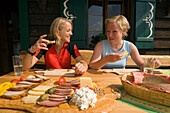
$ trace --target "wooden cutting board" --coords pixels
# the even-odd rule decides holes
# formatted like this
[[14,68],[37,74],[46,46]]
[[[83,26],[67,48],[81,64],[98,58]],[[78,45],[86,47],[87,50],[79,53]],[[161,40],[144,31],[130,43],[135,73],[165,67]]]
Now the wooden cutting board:
[[[97,95],[98,100],[95,104],[95,108],[91,108],[90,106],[87,110],[80,110],[77,106],[73,104],[71,105],[68,103],[60,104],[59,106],[53,107],[49,107],[41,106],[34,104],[23,104],[25,103],[21,102],[21,99],[15,100],[5,99],[1,99],[0,97],[0,108],[8,108],[13,109],[24,110],[35,113],[54,113],[58,112],[62,113],[66,113],[66,112],[70,113],[75,112],[73,113],[90,112],[110,112],[114,110],[115,108],[115,104],[114,104],[116,100],[114,99],[116,98],[115,94],[112,89],[113,88],[101,88],[100,91],[102,91],[102,95],[99,95],[99,93],[97,93],[98,97]],[[52,82],[56,80],[52,80],[50,81],[45,81],[47,82],[42,84],[48,84],[48,82]]]

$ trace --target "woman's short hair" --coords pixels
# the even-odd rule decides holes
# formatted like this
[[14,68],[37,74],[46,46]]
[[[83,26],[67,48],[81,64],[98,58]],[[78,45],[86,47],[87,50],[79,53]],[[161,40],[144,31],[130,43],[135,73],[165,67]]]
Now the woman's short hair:
[[61,37],[59,35],[59,30],[61,30],[63,26],[66,22],[69,22],[72,26],[73,27],[72,21],[62,17],[59,17],[55,19],[52,23],[50,29],[50,37],[54,38],[56,42],[57,45],[60,45],[61,39]]
[[128,36],[128,34],[127,33],[130,28],[130,26],[128,20],[122,15],[116,15],[118,16],[113,16],[110,18],[105,20],[105,25],[106,29],[108,25],[110,23],[116,22],[119,26],[122,31],[126,30],[126,33],[122,35],[124,36]]

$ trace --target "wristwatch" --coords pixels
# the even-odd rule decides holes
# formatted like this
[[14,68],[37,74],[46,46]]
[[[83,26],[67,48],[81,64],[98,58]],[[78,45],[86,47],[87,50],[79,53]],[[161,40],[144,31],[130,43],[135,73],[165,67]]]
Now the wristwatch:
[[27,52],[31,55],[33,56],[36,52],[32,53],[31,51],[30,53],[30,47]]

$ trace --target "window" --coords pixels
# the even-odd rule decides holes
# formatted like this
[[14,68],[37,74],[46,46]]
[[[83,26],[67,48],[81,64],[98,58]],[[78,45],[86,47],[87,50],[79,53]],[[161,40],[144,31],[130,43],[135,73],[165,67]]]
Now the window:
[[109,18],[114,15],[117,15],[122,14],[122,1],[120,0],[89,0],[88,3],[88,43],[87,41],[88,46],[86,46],[90,49],[93,49],[95,47],[96,43],[100,41],[101,40],[106,38],[105,34],[105,30],[104,26],[105,28],[104,22],[105,18]]

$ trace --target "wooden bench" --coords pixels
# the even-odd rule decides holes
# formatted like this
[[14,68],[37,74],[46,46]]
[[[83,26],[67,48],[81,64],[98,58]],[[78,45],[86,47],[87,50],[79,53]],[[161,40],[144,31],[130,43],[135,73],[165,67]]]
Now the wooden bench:
[[[164,67],[169,68],[170,66],[170,55],[141,55],[142,58],[145,59],[152,57],[155,57],[159,59],[161,63],[161,67]],[[93,50],[79,50],[79,51],[83,58],[86,62],[88,65],[89,63],[93,53]],[[127,60],[127,64],[126,67],[134,67],[136,68],[137,66],[131,58],[130,55]],[[39,65],[43,65],[45,64],[44,57],[41,57],[36,64]],[[76,62],[74,58],[71,58],[71,65],[74,65]],[[24,51],[19,54],[23,57],[25,56],[26,52]]]

